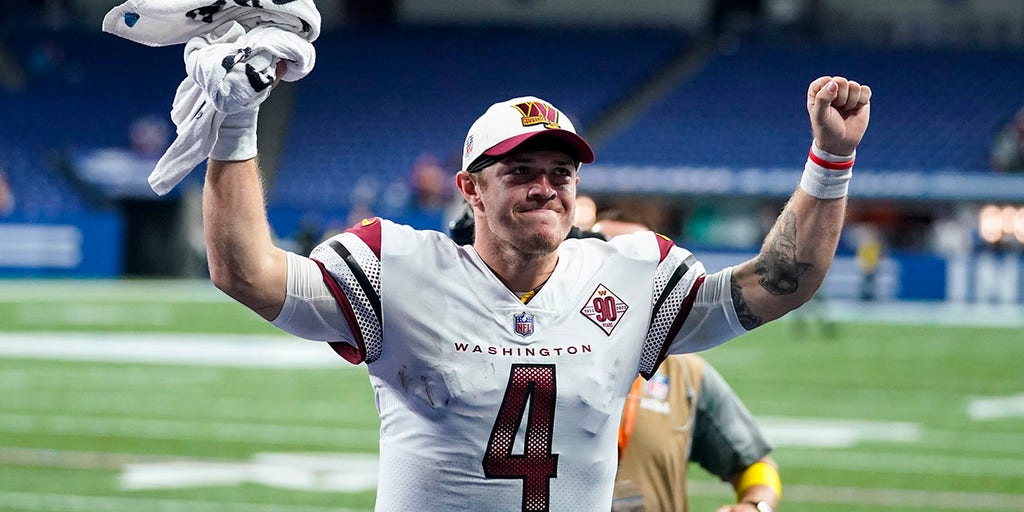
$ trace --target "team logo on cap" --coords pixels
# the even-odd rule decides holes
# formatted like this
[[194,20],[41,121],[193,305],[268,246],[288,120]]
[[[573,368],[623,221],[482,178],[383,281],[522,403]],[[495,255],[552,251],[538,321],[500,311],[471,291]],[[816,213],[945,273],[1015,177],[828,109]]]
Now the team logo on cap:
[[473,135],[469,135],[466,140],[465,145],[464,157],[468,157],[472,153],[474,145],[474,139]]
[[546,103],[537,101],[532,101],[513,105],[513,108],[519,111],[522,116],[522,124],[525,127],[543,124],[545,128],[552,129],[556,129],[560,128],[558,123],[559,111],[552,106]]

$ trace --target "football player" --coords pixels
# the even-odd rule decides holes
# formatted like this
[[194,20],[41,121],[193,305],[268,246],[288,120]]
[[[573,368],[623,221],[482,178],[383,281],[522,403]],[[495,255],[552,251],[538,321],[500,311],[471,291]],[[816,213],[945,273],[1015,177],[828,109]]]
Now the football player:
[[227,117],[217,133],[204,188],[204,220],[211,278],[215,285],[277,326],[298,336],[327,342],[347,361],[366,363],[380,418],[380,474],[376,505],[378,510],[462,511],[467,510],[610,510],[617,462],[616,445],[622,407],[637,374],[650,378],[666,354],[692,352],[711,348],[798,308],[819,287],[832,261],[843,220],[855,150],[868,126],[870,88],[843,77],[823,76],[808,85],[807,106],[814,137],[802,180],[756,258],[710,275],[692,253],[648,231],[611,240],[565,239],[572,225],[580,166],[595,161],[592,149],[555,105],[535,97],[520,97],[493,104],[469,127],[456,187],[475,212],[474,244],[460,247],[443,233],[418,230],[375,217],[320,244],[309,257],[283,251],[272,243],[255,156],[256,116],[249,113]]

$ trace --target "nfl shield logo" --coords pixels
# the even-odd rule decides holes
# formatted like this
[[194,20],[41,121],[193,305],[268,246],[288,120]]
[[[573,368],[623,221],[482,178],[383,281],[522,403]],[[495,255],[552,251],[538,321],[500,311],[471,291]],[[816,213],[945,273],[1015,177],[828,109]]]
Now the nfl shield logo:
[[651,397],[662,401],[666,399],[670,390],[669,380],[667,376],[659,373],[653,376],[646,384],[646,394]]
[[524,312],[524,313],[514,315],[514,321],[515,327],[513,332],[523,337],[530,336],[534,331],[534,316]]

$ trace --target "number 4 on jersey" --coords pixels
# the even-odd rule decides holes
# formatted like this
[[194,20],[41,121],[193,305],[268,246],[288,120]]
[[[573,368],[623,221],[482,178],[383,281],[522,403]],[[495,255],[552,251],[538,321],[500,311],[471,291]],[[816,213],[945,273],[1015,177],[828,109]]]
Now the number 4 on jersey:
[[[548,511],[550,507],[550,479],[557,477],[558,454],[551,454],[556,393],[555,365],[513,364],[508,385],[489,440],[483,462],[484,473],[487,478],[514,479],[523,479],[523,495],[522,510],[530,512]],[[511,453],[528,404],[529,414],[526,423],[524,453],[520,454]]]

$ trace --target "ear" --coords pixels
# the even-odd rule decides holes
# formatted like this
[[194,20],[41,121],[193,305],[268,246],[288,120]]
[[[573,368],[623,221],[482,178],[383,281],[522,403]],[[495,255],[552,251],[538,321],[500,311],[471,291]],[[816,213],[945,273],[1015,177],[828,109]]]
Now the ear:
[[464,198],[471,206],[475,208],[479,207],[481,203],[480,194],[480,187],[475,178],[468,171],[461,171],[456,174],[456,183],[457,187],[462,194]]

